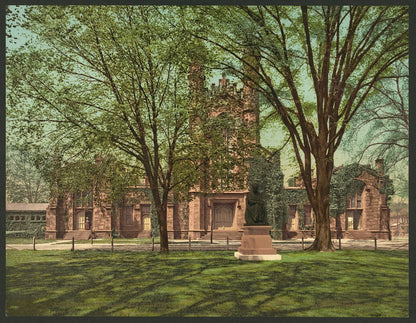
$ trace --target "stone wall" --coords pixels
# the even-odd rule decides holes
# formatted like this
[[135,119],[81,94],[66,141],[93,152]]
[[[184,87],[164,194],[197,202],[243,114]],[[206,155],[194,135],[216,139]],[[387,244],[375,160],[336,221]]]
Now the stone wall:
[[93,219],[92,230],[95,234],[95,237],[100,238],[107,238],[111,237],[112,228],[111,225],[111,208],[109,207],[104,207],[96,206],[93,210]]
[[[379,191],[380,183],[380,178],[363,171],[358,178],[365,184],[361,194],[361,208],[346,209],[353,211],[362,209],[361,220],[361,228],[358,230],[346,230],[346,213],[339,215],[339,222],[340,226],[337,230],[336,218],[331,218],[331,227],[334,232],[338,232],[338,237],[350,239],[371,239],[375,238],[382,239],[389,239],[391,238],[389,225],[390,219],[388,206],[386,204],[386,196]],[[381,172],[380,167],[378,164],[378,171]]]
[[187,238],[187,231],[189,227],[188,223],[189,219],[189,206],[187,202],[182,202],[175,205],[174,215],[173,222],[174,238],[177,239],[183,239]]
[[201,219],[200,215],[201,205],[201,193],[199,192],[191,192],[191,200],[189,203],[189,236],[193,239],[197,239],[201,237],[201,235],[199,231],[201,230]]

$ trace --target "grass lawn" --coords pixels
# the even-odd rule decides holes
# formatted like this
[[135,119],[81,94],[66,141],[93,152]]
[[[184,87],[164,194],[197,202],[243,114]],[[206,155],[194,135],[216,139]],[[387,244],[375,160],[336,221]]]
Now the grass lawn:
[[55,315],[62,316],[317,316],[408,317],[408,251],[372,251],[344,250],[331,253],[280,251],[283,260],[274,262],[247,262],[236,260],[231,251],[181,252],[172,251],[169,255],[162,255],[157,252],[134,252],[118,251],[114,252],[93,250],[79,251],[54,251],[6,250],[6,316],[51,316]]

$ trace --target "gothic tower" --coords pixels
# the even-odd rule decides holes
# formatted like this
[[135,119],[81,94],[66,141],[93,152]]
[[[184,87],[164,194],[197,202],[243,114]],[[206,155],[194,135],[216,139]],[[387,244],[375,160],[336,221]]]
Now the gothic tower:
[[244,225],[245,199],[247,192],[246,180],[247,172],[247,166],[246,162],[253,154],[255,145],[259,143],[258,123],[259,119],[259,95],[255,87],[258,65],[258,61],[252,51],[248,51],[244,54],[248,61],[243,66],[247,71],[247,77],[243,79],[243,86],[239,90],[236,83],[231,84],[229,79],[223,74],[217,85],[213,83],[208,91],[205,87],[205,79],[203,61],[195,59],[190,68],[188,78],[189,82],[191,115],[190,120],[191,136],[196,140],[202,140],[201,146],[206,145],[207,149],[202,153],[207,157],[201,161],[201,170],[200,183],[190,190],[189,215],[189,230],[192,238],[209,237],[216,237],[220,234],[238,234],[239,229]]

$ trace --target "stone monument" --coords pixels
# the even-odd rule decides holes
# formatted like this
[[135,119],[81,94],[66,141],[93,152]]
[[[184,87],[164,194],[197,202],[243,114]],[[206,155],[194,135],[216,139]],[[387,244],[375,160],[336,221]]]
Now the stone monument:
[[281,255],[276,254],[276,250],[272,246],[272,240],[269,233],[271,228],[268,224],[267,217],[262,195],[259,191],[257,184],[253,184],[247,196],[245,217],[246,223],[243,228],[243,234],[241,242],[241,247],[239,247],[237,252],[234,254],[237,259],[246,260],[281,260]]

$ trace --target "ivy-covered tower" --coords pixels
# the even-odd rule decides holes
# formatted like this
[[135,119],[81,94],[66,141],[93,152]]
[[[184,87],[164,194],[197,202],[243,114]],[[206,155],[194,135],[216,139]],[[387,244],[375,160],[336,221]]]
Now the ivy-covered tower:
[[217,84],[213,82],[208,90],[205,86],[205,78],[203,65],[200,60],[195,60],[190,67],[190,72],[188,76],[191,102],[191,108],[190,126],[192,139],[199,142],[197,146],[201,148],[201,167],[200,182],[190,190],[189,215],[189,228],[191,236],[195,238],[207,237],[220,238],[227,235],[231,238],[240,238],[239,230],[244,225],[245,199],[247,192],[247,182],[248,160],[252,157],[254,148],[259,141],[258,128],[259,106],[258,94],[249,80],[244,78],[242,88],[238,87],[237,83],[231,83],[224,72]]

